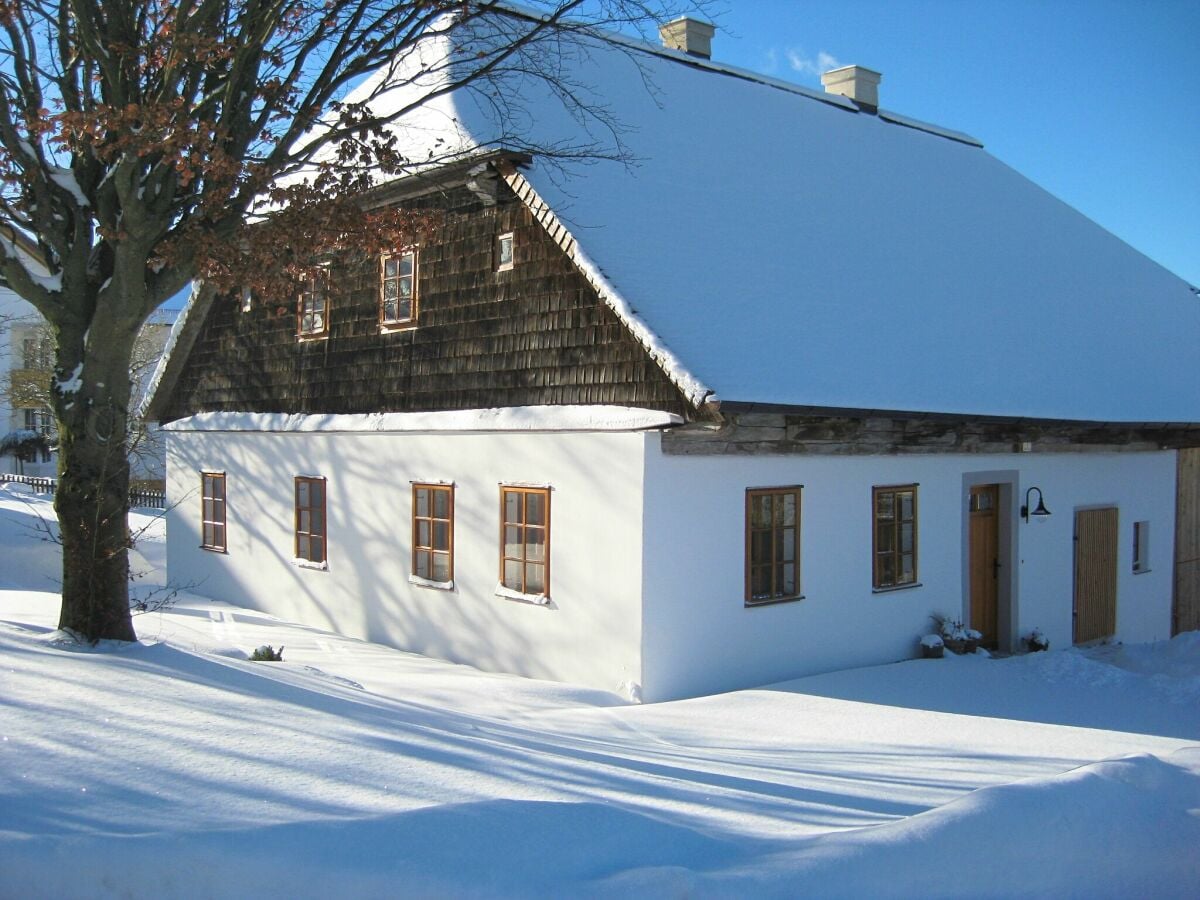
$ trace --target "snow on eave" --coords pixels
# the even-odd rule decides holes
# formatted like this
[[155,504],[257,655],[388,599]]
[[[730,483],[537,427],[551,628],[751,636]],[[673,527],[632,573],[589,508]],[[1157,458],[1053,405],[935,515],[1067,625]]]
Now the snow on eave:
[[176,316],[171,327],[156,365],[147,385],[143,398],[136,411],[137,418],[146,418],[154,405],[172,355],[181,335],[187,327],[197,298],[201,288],[200,281],[194,281],[185,306]]
[[501,174],[509,186],[597,292],[602,301],[609,306],[694,408],[698,410],[707,402],[716,402],[715,392],[694,376],[665,345],[656,334],[632,309],[580,247],[576,239],[526,179],[514,169],[506,167],[501,169]]
[[683,425],[683,417],[673,413],[632,407],[564,405],[560,406],[535,406],[405,413],[311,414],[221,412],[200,413],[163,425],[164,430],[180,432],[279,432],[302,433],[426,433],[445,432],[468,433],[506,432],[619,432],[653,430]]

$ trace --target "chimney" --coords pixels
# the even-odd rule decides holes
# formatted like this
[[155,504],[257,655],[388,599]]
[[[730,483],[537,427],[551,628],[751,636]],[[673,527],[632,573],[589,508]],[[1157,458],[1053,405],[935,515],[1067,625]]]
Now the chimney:
[[707,59],[711,59],[711,41],[716,29],[713,25],[703,21],[683,16],[659,26],[659,32],[664,47],[668,49],[679,50],[696,57]]
[[826,92],[847,97],[859,104],[877,110],[879,105],[878,96],[878,86],[882,78],[881,73],[859,66],[851,65],[828,71],[822,74],[821,79]]

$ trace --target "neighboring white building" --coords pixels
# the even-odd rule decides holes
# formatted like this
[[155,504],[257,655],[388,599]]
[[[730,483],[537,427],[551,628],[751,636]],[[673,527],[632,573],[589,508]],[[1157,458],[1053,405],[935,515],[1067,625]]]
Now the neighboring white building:
[[[405,134],[462,143],[464,161],[384,187],[389,202],[434,204],[443,219],[420,246],[388,258],[335,262],[328,280],[309,284],[286,316],[277,302],[192,301],[175,330],[150,409],[168,428],[169,577],[210,595],[338,631],[489,669],[584,683],[655,701],[914,656],[935,612],[966,621],[998,650],[1018,652],[1035,626],[1057,647],[1098,639],[1155,640],[1171,635],[1177,447],[1200,445],[1200,391],[1194,367],[1200,308],[1195,290],[988,155],[976,140],[879,109],[874,72],[843,71],[823,94],[621,38],[619,50],[600,42],[563,62],[613,108],[635,168],[600,161],[566,180],[538,157],[494,147],[484,111],[469,95],[446,94],[415,113]],[[529,96],[534,143],[561,144],[579,126],[546,99]]]

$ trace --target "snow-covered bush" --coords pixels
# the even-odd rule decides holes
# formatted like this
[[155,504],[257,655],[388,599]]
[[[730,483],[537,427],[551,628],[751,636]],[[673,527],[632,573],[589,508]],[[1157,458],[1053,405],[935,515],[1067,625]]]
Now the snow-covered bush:
[[1026,646],[1030,652],[1044,651],[1049,649],[1049,641],[1039,628],[1035,627],[1030,634],[1023,639]]
[[271,645],[262,645],[254,650],[250,657],[251,661],[282,661],[284,647],[281,645],[277,652]]

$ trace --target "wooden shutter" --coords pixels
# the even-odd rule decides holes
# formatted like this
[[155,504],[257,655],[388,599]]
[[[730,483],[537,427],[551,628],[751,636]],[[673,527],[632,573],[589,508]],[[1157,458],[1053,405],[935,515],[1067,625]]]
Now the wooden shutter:
[[1200,629],[1200,448],[1178,450],[1176,530],[1175,539],[1174,607],[1173,634]]

